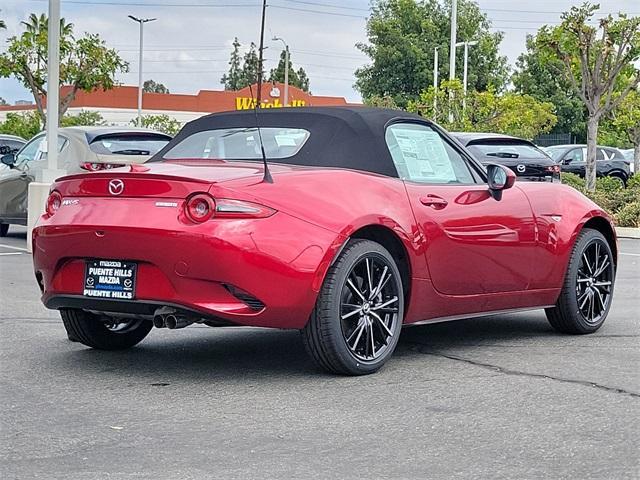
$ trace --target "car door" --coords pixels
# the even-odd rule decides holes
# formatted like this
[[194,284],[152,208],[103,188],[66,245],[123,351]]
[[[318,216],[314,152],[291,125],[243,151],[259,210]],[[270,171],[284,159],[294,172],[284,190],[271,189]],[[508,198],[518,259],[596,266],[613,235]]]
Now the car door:
[[584,177],[585,173],[586,165],[586,149],[578,147],[570,150],[562,157],[562,171],[575,174]]
[[501,200],[497,201],[490,194],[488,188],[477,167],[471,166],[471,161],[462,150],[432,126],[420,123],[403,122],[388,125],[385,137],[399,175],[403,180],[416,220],[426,239],[427,245],[425,251],[430,277],[436,290],[445,295],[471,295],[524,290],[528,287],[536,248],[533,213],[526,195],[517,187],[505,190]]
[[[3,170],[0,174],[0,218],[10,221],[21,223],[26,222],[27,210],[28,184],[33,181],[41,170],[47,167],[46,144],[46,134],[43,132],[34,137],[17,153],[14,168]],[[64,137],[58,136],[58,152],[62,150],[68,142]]]

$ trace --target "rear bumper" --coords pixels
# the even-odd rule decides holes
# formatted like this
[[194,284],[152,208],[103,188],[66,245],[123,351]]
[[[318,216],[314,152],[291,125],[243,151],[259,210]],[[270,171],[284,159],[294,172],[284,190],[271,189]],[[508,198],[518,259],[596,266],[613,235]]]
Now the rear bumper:
[[[131,212],[130,226],[114,225],[88,225],[80,221],[60,225],[60,219],[43,217],[33,232],[34,269],[42,292],[42,301],[49,309],[80,308],[97,311],[152,315],[156,307],[169,306],[213,319],[244,325],[284,328],[300,328],[304,326],[312,310],[326,270],[342,242],[341,238],[334,233],[281,213],[265,219],[249,220],[213,220],[201,225],[184,226],[177,220],[168,220],[162,227]],[[130,301],[89,298],[83,296],[85,259],[135,260],[138,264],[135,299]]]

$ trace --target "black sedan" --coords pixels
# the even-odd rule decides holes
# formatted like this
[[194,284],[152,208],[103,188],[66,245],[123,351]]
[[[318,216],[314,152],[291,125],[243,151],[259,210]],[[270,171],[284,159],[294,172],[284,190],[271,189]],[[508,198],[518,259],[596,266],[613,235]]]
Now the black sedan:
[[556,162],[531,142],[523,139],[506,135],[490,133],[471,133],[455,132],[451,134],[464,146],[483,164],[494,163],[502,164],[515,172],[519,180],[542,181],[560,181],[560,167]]
[[[609,176],[616,179],[626,186],[627,181],[630,175],[630,163],[617,148],[597,146],[596,153],[596,173],[598,177]],[[553,159],[560,165],[563,172],[574,173],[584,178],[586,169],[587,145],[572,144],[574,145],[560,145],[549,147],[546,150]]]

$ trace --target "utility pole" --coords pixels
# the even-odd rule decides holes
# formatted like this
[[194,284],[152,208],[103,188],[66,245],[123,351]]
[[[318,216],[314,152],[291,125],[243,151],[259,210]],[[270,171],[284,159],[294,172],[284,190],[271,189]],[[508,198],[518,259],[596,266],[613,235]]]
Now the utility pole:
[[132,15],[127,16],[134,21],[139,23],[139,58],[138,101],[137,126],[142,127],[142,101],[143,79],[143,27],[144,23],[150,22],[156,20],[156,18],[150,18],[146,19],[138,18]]
[[468,63],[469,47],[477,45],[479,41],[466,41],[464,42],[460,42],[456,43],[456,47],[464,46],[464,57],[463,80],[463,112],[466,108],[466,99],[468,80]]
[[[455,53],[456,51],[457,21],[457,0],[452,0],[451,11],[451,20],[450,43],[450,57],[449,80],[453,80],[455,77],[455,63],[456,57]],[[449,112],[449,122],[453,122],[453,112],[450,105]],[[453,93],[451,90],[449,93],[450,103],[453,99]]]
[[[438,70],[439,66],[438,64],[439,60],[438,55],[438,47],[434,47],[434,65],[433,76],[434,98],[433,102],[434,118],[436,113],[437,105],[437,100],[438,78]],[[435,122],[435,117],[434,120]]]
[[288,105],[288,100],[289,78],[288,80],[289,74],[289,49],[288,45],[283,38],[273,36],[273,41],[281,41],[285,48],[285,59],[284,90],[284,106],[287,107]]
[[47,96],[46,100],[47,116],[46,134],[47,152],[47,170],[44,171],[42,181],[45,183],[52,183],[55,179],[58,168],[58,136],[59,114],[59,69],[60,57],[59,53],[60,35],[60,0],[49,0],[48,37],[48,45]]
[[259,51],[258,74],[257,97],[256,102],[257,108],[261,108],[261,96],[263,76],[263,61],[264,39],[264,32],[265,20],[266,12],[267,0],[263,0],[262,13],[261,23],[260,40]]

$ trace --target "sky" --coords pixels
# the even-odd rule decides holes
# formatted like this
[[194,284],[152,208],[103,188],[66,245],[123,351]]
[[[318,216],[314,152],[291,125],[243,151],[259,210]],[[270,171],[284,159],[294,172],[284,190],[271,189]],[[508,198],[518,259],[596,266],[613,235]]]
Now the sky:
[[[220,78],[227,70],[232,41],[236,35],[244,48],[259,41],[261,0],[62,0],[62,17],[74,24],[76,35],[84,32],[97,33],[126,60],[130,62],[130,72],[118,76],[117,80],[123,84],[136,85],[138,77],[138,53],[139,27],[127,15],[158,19],[145,25],[143,79],[152,78],[168,87],[172,93],[194,94],[203,89],[221,89]],[[271,40],[275,36],[282,37],[289,45],[292,61],[295,67],[303,66],[310,78],[312,93],[318,95],[345,96],[348,101],[358,102],[362,99],[353,86],[355,68],[367,64],[368,58],[355,47],[357,42],[366,42],[366,22],[369,0],[268,0],[265,33],[265,68],[267,72],[276,65],[282,45]],[[500,48],[512,66],[525,47],[526,35],[534,33],[541,25],[559,23],[560,13],[583,0],[477,0],[481,10],[489,16],[494,30],[504,31],[504,39]],[[31,13],[47,13],[47,0],[2,0],[0,16],[7,23],[7,29],[0,32],[0,52],[5,50],[6,39],[23,31],[20,24]],[[640,2],[636,0],[600,0],[600,12],[640,15]],[[30,92],[14,79],[0,79],[0,96],[12,103],[21,99],[33,100]]]

